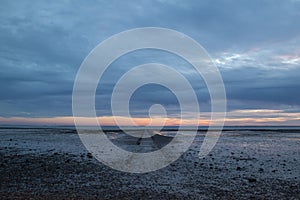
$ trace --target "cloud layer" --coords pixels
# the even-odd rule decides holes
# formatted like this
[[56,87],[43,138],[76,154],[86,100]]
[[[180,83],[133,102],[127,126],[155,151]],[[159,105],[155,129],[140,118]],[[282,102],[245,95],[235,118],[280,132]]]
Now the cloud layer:
[[[272,117],[287,117],[283,124],[296,123],[298,117],[292,119],[288,117],[300,112],[300,85],[299,81],[300,71],[300,2],[293,0],[282,1],[278,0],[272,1],[257,0],[253,1],[171,1],[167,0],[147,1],[56,1],[7,1],[1,2],[0,15],[0,109],[3,123],[7,117],[38,118],[65,117],[72,115],[72,88],[76,73],[81,63],[87,55],[97,44],[113,34],[133,28],[151,26],[170,28],[184,33],[192,37],[206,49],[220,70],[223,77],[228,99],[228,112],[238,112],[242,110],[279,110]],[[172,66],[183,74],[192,84],[197,92],[202,112],[210,112],[210,100],[208,92],[203,81],[186,61],[164,52],[146,50],[139,52],[135,52],[122,57],[112,64],[110,69],[106,73],[98,88],[96,102],[101,98],[101,103],[96,103],[97,114],[101,117],[110,115],[110,95],[116,81],[130,68],[137,65],[150,62],[157,62]],[[169,116],[176,116],[178,112],[178,103],[174,96],[164,88],[155,86],[147,86],[139,90],[132,99],[132,116],[137,117],[146,117],[150,106],[155,103],[160,103],[166,106]],[[260,117],[248,111],[246,116],[255,119]]]

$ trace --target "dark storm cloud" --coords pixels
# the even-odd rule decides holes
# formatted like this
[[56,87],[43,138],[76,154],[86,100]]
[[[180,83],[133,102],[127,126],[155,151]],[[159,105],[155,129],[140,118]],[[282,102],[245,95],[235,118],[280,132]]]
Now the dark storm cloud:
[[284,40],[288,38],[298,36],[300,25],[298,21],[299,15],[300,3],[295,1],[240,1],[228,0],[226,1],[217,1],[213,2],[209,1],[189,1],[188,3],[183,1],[168,1],[160,7],[162,12],[159,12],[157,19],[161,20],[164,25],[186,33],[199,41],[209,50],[223,50],[231,47],[242,48],[255,46],[257,43]]
[[[263,108],[274,109],[278,108],[278,105],[299,105],[300,99],[299,90],[300,86],[299,79],[300,69],[296,69],[285,71],[281,71],[282,74],[278,75],[274,75],[272,72],[264,70],[260,70],[248,68],[249,69],[240,69],[232,70],[223,73],[223,76],[227,92],[227,97],[231,100],[235,100],[247,102],[243,107],[250,109],[258,108],[263,109]],[[239,109],[240,105],[235,106],[234,104],[230,104],[229,110],[234,109]],[[249,101],[257,101],[255,102],[249,103]]]
[[[77,71],[81,63],[86,56],[97,44],[113,34],[132,28],[148,26],[156,26],[170,28],[180,31],[194,38],[205,47],[212,56],[222,73],[228,97],[229,109],[258,108],[270,108],[279,107],[285,109],[292,107],[298,108],[300,100],[298,79],[300,71],[300,38],[300,2],[295,0],[282,1],[180,1],[159,0],[159,1],[30,1],[1,1],[0,13],[0,104],[1,116],[66,116],[71,115],[71,99],[73,83]],[[110,114],[110,95],[115,82],[130,66],[150,62],[164,62],[169,65],[174,66],[193,83],[200,83],[193,87],[198,91],[198,100],[207,106],[203,110],[209,110],[209,96],[202,79],[192,71],[188,70],[189,66],[186,62],[166,56],[159,57],[158,53],[149,53],[145,52],[113,64],[112,69],[108,70],[103,80],[103,84],[99,86],[98,96],[103,98],[105,103],[96,106],[102,115]],[[155,103],[158,98],[172,109],[176,111],[176,101],[164,97],[164,90],[158,88],[153,92],[146,90],[141,98],[135,98],[134,112],[138,114],[144,111],[144,102]]]

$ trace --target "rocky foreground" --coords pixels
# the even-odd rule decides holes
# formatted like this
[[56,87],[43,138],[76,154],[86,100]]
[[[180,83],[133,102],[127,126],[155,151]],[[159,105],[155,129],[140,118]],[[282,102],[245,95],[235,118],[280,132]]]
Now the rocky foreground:
[[116,171],[98,162],[82,145],[76,133],[63,130],[35,130],[26,132],[10,130],[6,131],[2,130],[0,146],[0,199],[300,199],[300,133],[294,133],[268,132],[264,134],[256,132],[226,132],[209,156],[202,160],[197,157],[197,151],[201,143],[197,142],[178,160],[166,168],[146,174],[132,174]]

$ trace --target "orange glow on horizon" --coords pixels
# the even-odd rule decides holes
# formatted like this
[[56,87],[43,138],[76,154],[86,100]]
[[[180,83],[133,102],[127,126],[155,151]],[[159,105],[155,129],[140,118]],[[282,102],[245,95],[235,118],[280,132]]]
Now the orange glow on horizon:
[[[196,119],[186,119],[182,120],[178,118],[161,118],[159,117],[151,119],[149,118],[130,118],[118,116],[117,117],[109,116],[97,117],[96,120],[93,118],[84,117],[76,118],[81,125],[86,126],[94,126],[100,124],[103,126],[113,126],[118,125],[127,126],[181,126],[179,125],[188,126],[192,126],[196,125],[203,126],[214,125],[214,123],[211,123],[210,117],[210,113],[205,113],[205,112],[201,114],[200,121]],[[238,125],[238,126],[242,125],[246,126],[253,125],[299,125],[300,117],[300,113],[294,113],[296,112],[289,113],[279,110],[255,109],[257,110],[236,110],[228,112],[225,122],[225,125],[231,126]],[[66,116],[64,117],[45,117],[41,118],[19,117],[0,117],[0,124],[5,125],[55,125],[74,125],[74,116]],[[218,123],[218,120],[214,121]],[[120,122],[117,124],[116,121]]]
[[[159,126],[163,125],[168,126],[189,125],[193,125],[198,124],[196,120],[182,120],[175,118],[156,118],[152,119],[148,118],[133,118],[129,119],[124,117],[117,117],[120,125],[125,126],[129,125],[142,126]],[[3,124],[14,125],[12,124],[29,125],[36,125],[34,124],[41,125],[74,125],[74,116],[67,116],[69,117],[64,117],[42,118],[34,118],[14,117],[8,118],[0,117],[0,123]],[[97,122],[103,126],[112,126],[117,125],[116,121],[116,117],[107,116],[105,117],[97,117]],[[81,117],[76,119],[80,122],[80,125],[87,126],[92,126],[96,125],[95,122],[95,118]],[[207,126],[210,122],[206,120],[201,120],[200,125]],[[135,123],[133,124],[128,122],[130,121]]]

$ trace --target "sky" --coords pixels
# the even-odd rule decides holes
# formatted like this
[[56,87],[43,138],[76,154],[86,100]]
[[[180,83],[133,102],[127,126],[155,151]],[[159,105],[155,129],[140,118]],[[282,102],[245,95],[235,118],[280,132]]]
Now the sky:
[[[162,27],[179,31],[191,37],[204,47],[221,73],[226,91],[227,99],[227,112],[226,125],[300,125],[300,12],[300,0],[291,0],[215,1],[206,0],[198,1],[163,0],[143,1],[78,1],[64,0],[58,1],[30,0],[19,1],[1,0],[0,17],[0,124],[72,125],[72,90],[77,71],[85,58],[100,42],[115,34],[129,29],[145,27]],[[168,64],[181,72],[195,87],[201,111],[201,124],[208,125],[210,113],[210,99],[209,94],[201,77],[197,76],[188,63],[174,55],[156,50],[140,50],[121,57],[112,64],[100,81],[97,91],[96,102],[97,115],[103,124],[110,125],[114,123],[114,117],[122,119],[124,116],[112,116],[110,104],[111,93],[116,82],[130,67],[145,63],[154,62]],[[157,116],[156,121],[166,120],[167,125],[177,125],[181,123],[188,125],[194,124],[194,118],[183,122],[178,119],[178,102],[171,91],[159,85],[147,85],[135,92],[130,103],[130,113],[139,125],[143,125],[149,122],[148,108],[154,104],[163,104],[168,114],[167,120]],[[138,77],[143,80],[143,74]],[[85,119],[88,126],[88,119]]]

